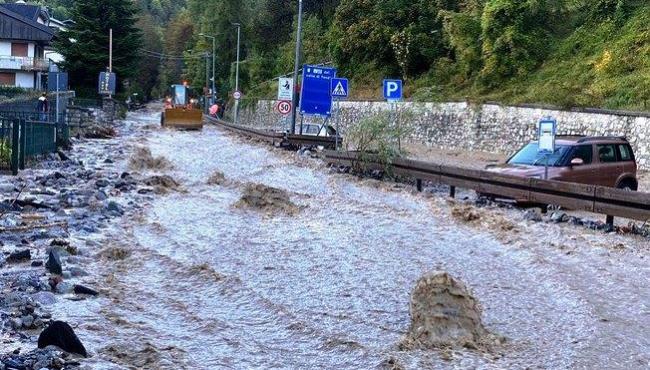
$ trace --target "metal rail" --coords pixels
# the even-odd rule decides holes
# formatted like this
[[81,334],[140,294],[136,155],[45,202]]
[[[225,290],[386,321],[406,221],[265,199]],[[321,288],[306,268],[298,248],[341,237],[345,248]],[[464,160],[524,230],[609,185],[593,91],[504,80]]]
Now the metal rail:
[[293,135],[275,131],[260,129],[256,129],[251,127],[233,123],[207,116],[203,118],[208,122],[216,125],[230,131],[241,134],[260,140],[269,142],[273,144],[278,143],[286,145],[293,145],[297,146],[306,145],[323,146],[324,148],[333,149],[336,144],[336,137],[328,137],[305,135]]
[[[612,225],[614,216],[637,220],[646,221],[650,220],[650,193],[632,192],[607,187],[519,177],[494,173],[486,171],[461,168],[414,160],[404,159],[396,159],[391,163],[391,167],[396,174],[416,180],[420,189],[422,180],[427,180],[450,185],[452,197],[456,187],[474,190],[480,193],[511,198],[519,201],[540,204],[554,204],[570,209],[590,212],[607,215],[607,221]],[[329,163],[351,166],[361,162],[358,153],[350,152],[324,151],[325,158]],[[371,155],[363,164],[373,169],[381,169],[384,165]]]

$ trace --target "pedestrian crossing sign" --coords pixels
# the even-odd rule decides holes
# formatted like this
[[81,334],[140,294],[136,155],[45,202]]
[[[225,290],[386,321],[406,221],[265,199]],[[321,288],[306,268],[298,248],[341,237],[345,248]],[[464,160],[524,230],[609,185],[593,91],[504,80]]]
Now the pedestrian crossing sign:
[[349,94],[348,85],[348,79],[342,78],[333,78],[331,84],[331,94],[332,98],[347,98]]

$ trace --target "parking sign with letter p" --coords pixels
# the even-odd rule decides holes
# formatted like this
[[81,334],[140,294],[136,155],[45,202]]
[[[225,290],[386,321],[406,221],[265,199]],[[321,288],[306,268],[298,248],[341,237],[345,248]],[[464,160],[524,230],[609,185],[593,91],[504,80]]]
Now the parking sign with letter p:
[[398,101],[402,99],[402,80],[395,80],[385,79],[384,82],[383,87],[384,99],[391,101]]

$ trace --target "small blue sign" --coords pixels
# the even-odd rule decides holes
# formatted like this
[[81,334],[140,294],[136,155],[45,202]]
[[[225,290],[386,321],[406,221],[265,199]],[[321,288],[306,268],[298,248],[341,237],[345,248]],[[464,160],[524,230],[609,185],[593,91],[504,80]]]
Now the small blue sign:
[[333,78],[331,84],[331,94],[332,98],[337,99],[342,99],[347,98],[349,94],[348,83],[348,79],[344,78]]
[[301,114],[308,115],[331,116],[332,105],[331,86],[331,81],[336,75],[336,69],[332,68],[307,65],[303,65],[303,76],[300,103],[300,108]]
[[115,95],[117,82],[116,81],[116,74],[107,72],[101,72],[99,78],[99,85],[98,89],[100,95]]
[[402,99],[402,84],[403,84],[402,80],[396,80],[386,79],[383,83],[383,90],[384,98],[389,101],[398,101]]
[[48,79],[47,83],[48,87],[48,92],[64,91],[68,91],[68,73],[64,72],[48,72]]

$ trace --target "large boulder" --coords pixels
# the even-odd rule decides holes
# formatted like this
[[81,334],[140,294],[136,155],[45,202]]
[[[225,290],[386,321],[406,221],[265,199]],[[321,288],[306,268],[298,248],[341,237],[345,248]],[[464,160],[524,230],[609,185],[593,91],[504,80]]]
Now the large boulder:
[[62,274],[62,265],[60,257],[58,252],[56,249],[52,248],[49,252],[48,259],[45,265],[45,266],[50,273],[60,275]]
[[38,339],[38,348],[45,348],[51,345],[56,346],[67,352],[76,354],[87,357],[87,351],[79,339],[70,325],[61,321],[55,321],[45,329],[41,333]]

